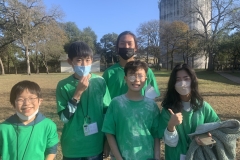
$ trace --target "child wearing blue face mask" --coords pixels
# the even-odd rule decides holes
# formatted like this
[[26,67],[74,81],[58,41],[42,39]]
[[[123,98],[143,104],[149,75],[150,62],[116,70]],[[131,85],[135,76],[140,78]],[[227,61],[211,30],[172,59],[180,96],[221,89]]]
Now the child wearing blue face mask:
[[103,157],[104,135],[101,131],[103,120],[104,114],[111,100],[109,92],[104,79],[101,77],[91,73],[90,74],[93,56],[93,52],[87,44],[83,42],[75,42],[70,45],[68,53],[68,63],[72,66],[74,70],[74,74],[60,81],[57,86],[56,92],[57,110],[60,118],[64,123],[61,139],[61,143],[63,155],[63,160],[80,159],[88,159],[101,160]]

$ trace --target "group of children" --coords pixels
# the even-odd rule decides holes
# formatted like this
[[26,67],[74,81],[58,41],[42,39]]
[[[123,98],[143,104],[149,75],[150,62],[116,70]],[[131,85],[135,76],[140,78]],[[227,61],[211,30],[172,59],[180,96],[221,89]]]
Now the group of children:
[[[93,59],[93,53],[89,46],[83,42],[75,42],[70,45],[68,52],[68,63],[74,68],[74,74],[60,81],[57,85],[56,94],[57,110],[59,117],[64,124],[60,141],[63,155],[63,160],[101,160],[110,154],[112,159],[121,160],[157,160],[160,156],[160,139],[163,138],[166,145],[165,156],[166,160],[178,160],[186,154],[190,141],[187,134],[193,133],[198,125],[203,123],[220,121],[217,115],[208,103],[204,102],[198,91],[198,87],[197,78],[194,71],[187,65],[177,65],[172,72],[168,84],[167,92],[162,103],[163,108],[161,113],[154,99],[160,95],[157,83],[153,73],[146,63],[138,60],[134,60],[134,54],[137,49],[137,43],[135,35],[129,31],[125,31],[118,36],[116,46],[116,50],[119,55],[119,63],[116,63],[105,71],[102,77],[90,72]],[[0,124],[0,157],[4,160],[53,160],[57,151],[58,138],[56,126],[51,120],[43,116],[38,110],[42,101],[40,87],[35,82],[27,81],[22,81],[13,86],[10,95],[10,101],[17,113]]]

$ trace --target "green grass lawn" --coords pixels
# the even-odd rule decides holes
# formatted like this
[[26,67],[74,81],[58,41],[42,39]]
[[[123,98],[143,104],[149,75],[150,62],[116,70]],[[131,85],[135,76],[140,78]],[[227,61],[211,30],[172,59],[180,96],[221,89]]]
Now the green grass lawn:
[[[46,116],[51,119],[56,123],[58,127],[58,132],[61,136],[61,130],[64,123],[60,122],[58,116],[56,112],[55,91],[56,86],[59,80],[63,79],[70,75],[66,73],[59,74],[42,74],[22,75],[6,75],[0,76],[0,106],[1,110],[0,115],[0,123],[14,113],[9,101],[9,94],[12,86],[19,81],[24,80],[29,80],[34,81],[38,83],[42,89],[43,98],[43,102],[40,107],[40,111]],[[211,104],[222,120],[230,119],[234,118],[240,120],[240,106],[239,108],[240,100],[240,86],[222,77],[216,73],[200,70],[198,70],[197,73],[199,81],[199,89],[205,100]],[[169,78],[170,72],[168,71],[156,71],[155,74],[161,92],[161,96],[156,100],[161,110],[161,101],[166,91],[167,83]],[[238,155],[237,159],[240,159],[240,143],[238,140],[238,146],[237,155]],[[61,159],[61,148],[59,147],[58,155],[56,159],[59,160]],[[100,75],[103,73],[97,73]]]

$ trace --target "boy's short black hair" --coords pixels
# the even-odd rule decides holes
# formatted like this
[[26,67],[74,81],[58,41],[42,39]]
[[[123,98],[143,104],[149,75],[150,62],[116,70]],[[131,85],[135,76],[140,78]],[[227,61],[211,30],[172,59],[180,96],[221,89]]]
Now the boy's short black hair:
[[126,77],[129,70],[130,72],[130,70],[134,72],[135,72],[140,69],[144,69],[146,74],[147,74],[148,69],[148,65],[146,63],[139,60],[135,60],[137,61],[133,61],[127,62],[124,68],[124,72]]
[[92,59],[93,55],[93,52],[91,48],[84,42],[75,42],[71,43],[71,44],[68,50],[68,58],[72,60],[73,58],[78,57],[82,57],[86,58],[87,57],[91,57]]
[[18,96],[25,90],[27,89],[30,93],[37,95],[38,98],[42,98],[40,86],[36,83],[31,81],[25,80],[23,81],[21,81],[14,85],[11,90],[10,95],[10,102],[15,108],[15,101]]

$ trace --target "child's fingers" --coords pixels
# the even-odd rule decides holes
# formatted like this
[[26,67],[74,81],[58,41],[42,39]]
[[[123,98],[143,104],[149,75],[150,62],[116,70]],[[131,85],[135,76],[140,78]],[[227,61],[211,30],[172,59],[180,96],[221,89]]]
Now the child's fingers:
[[167,110],[169,111],[171,115],[174,115],[174,112],[170,109]]

